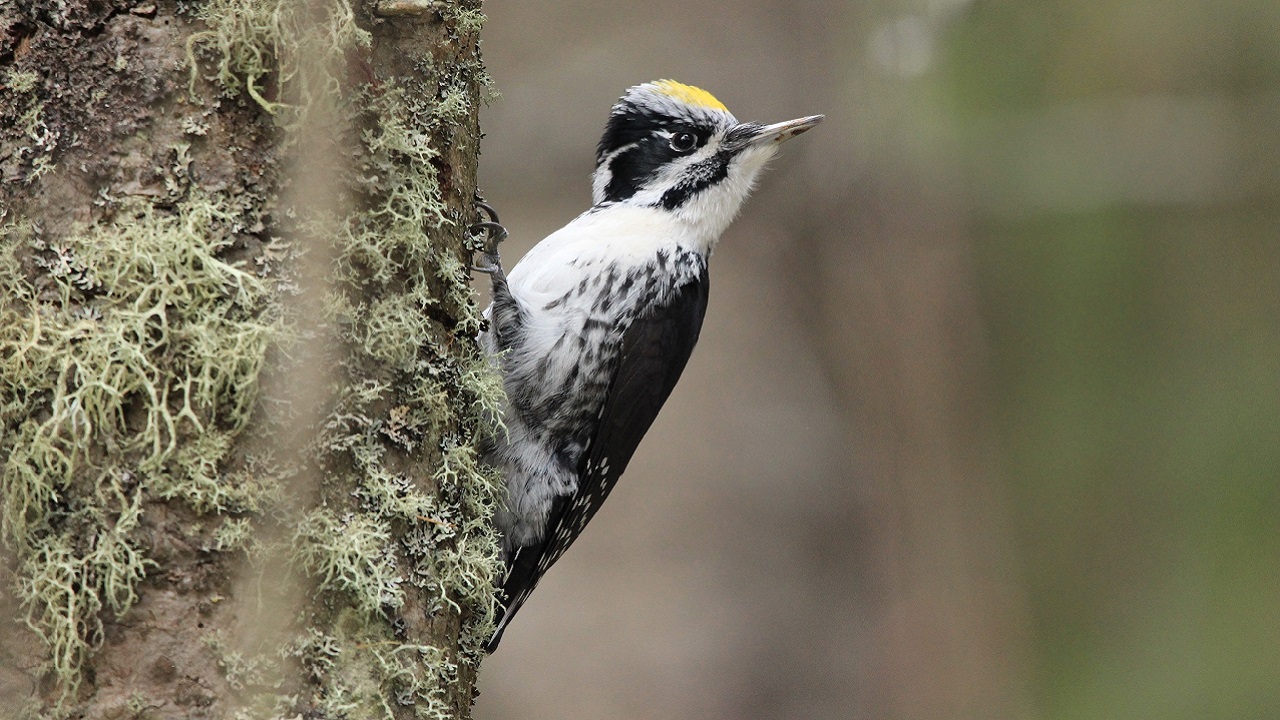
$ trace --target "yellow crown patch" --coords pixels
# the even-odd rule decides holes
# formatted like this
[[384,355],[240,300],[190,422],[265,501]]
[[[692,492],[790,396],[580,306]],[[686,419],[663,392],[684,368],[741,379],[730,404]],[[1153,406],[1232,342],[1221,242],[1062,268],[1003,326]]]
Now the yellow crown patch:
[[652,83],[653,87],[660,92],[679,101],[695,106],[724,111],[728,111],[727,107],[711,94],[703,89],[671,80],[664,79]]

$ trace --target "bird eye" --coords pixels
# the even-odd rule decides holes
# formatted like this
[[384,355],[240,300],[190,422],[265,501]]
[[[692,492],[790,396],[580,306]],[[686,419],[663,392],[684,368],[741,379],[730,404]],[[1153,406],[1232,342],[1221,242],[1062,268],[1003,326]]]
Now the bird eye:
[[693,133],[685,132],[678,132],[671,137],[670,144],[671,148],[678,152],[686,152],[693,149],[697,143],[697,138]]

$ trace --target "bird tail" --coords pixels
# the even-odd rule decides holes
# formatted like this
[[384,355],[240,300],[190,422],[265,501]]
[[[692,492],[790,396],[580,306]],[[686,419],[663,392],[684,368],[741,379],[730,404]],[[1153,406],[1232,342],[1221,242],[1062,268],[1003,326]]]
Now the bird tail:
[[495,631],[488,641],[484,644],[483,649],[487,654],[492,654],[496,649],[506,628],[517,612],[531,594],[533,587],[523,590],[503,604],[500,617]]

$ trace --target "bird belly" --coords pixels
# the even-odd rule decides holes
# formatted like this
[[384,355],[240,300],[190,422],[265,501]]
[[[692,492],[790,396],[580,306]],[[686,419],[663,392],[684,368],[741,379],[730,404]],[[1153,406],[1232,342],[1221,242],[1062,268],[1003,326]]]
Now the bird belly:
[[[495,518],[503,537],[504,559],[510,558],[515,549],[540,542],[555,501],[578,491],[579,460],[588,449],[592,429],[596,426],[615,372],[623,336],[634,319],[655,303],[666,301],[666,296],[702,266],[693,260],[696,251],[665,243],[654,243],[649,254],[607,258],[585,248],[563,245],[542,250],[565,264],[560,272],[546,271],[548,257],[541,258],[542,271],[531,274],[518,273],[526,259],[510,274],[510,296],[525,310],[518,337],[506,350],[500,361],[509,403],[504,419],[508,431],[489,458],[506,475],[507,503]],[[667,272],[654,272],[655,265]]]
[[591,314],[569,308],[555,309],[532,315],[521,333],[519,343],[509,348],[502,360],[508,403],[504,419],[508,431],[501,435],[488,460],[503,470],[507,487],[506,505],[495,518],[503,537],[504,557],[508,557],[516,548],[540,542],[555,499],[574,494],[578,485],[578,464],[588,441],[588,432],[603,403],[608,387],[609,369],[616,360],[617,344],[607,337],[606,327],[616,329],[619,319],[615,312]]

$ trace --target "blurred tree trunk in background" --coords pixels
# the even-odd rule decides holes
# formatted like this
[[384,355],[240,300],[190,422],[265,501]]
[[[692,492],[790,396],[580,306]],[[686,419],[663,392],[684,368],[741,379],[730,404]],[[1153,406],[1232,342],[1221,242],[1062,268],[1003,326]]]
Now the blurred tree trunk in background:
[[[845,137],[822,138],[838,126],[829,122],[813,134],[813,142],[831,141],[808,162],[809,175],[775,181],[799,186],[790,208],[771,212],[772,236],[788,238],[800,251],[784,254],[791,266],[784,271],[795,324],[804,328],[843,421],[845,481],[838,485],[812,532],[831,539],[822,575],[845,580],[815,595],[813,613],[832,612],[856,618],[843,637],[857,657],[855,717],[894,720],[1033,717],[1027,674],[1024,599],[1011,579],[1017,572],[998,470],[990,445],[989,370],[974,251],[957,185],[962,184],[956,154],[946,144],[945,120],[915,74],[912,23],[924,23],[928,15],[892,2],[840,7],[826,31],[820,1],[807,16],[813,26],[788,38],[796,42],[788,56],[802,67],[835,66],[844,71],[807,92],[826,99],[825,113],[855,129]],[[863,37],[886,31],[890,48],[869,54]],[[812,647],[840,641],[818,636]],[[812,101],[804,95],[791,101],[798,107]],[[827,44],[811,41],[827,32]]]
[[814,239],[814,247],[797,257],[822,270],[816,279],[796,286],[810,293],[799,301],[814,314],[808,324],[826,373],[840,393],[850,442],[861,483],[858,557],[847,559],[865,572],[862,613],[873,620],[867,630],[865,694],[857,717],[893,719],[1027,717],[1031,712],[1025,692],[1021,600],[1007,580],[1012,567],[999,488],[985,443],[983,329],[978,309],[970,243],[947,196],[925,182],[871,183],[827,196],[819,191],[796,222],[822,217],[826,230],[795,235]]
[[496,552],[488,520],[498,486],[476,463],[474,447],[497,390],[473,341],[481,319],[470,296],[466,227],[472,222],[479,134],[477,112],[488,81],[479,57],[480,3],[212,0],[208,3],[68,0],[0,5],[0,506],[6,555],[0,606],[0,700],[6,718],[469,717],[481,638],[487,633]]

